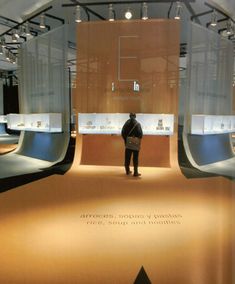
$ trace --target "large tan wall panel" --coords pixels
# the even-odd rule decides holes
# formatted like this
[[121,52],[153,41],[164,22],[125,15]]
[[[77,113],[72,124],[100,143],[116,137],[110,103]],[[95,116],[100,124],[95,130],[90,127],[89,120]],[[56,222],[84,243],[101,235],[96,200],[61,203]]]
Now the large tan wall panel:
[[[110,23],[104,22],[94,23],[82,23],[78,25],[77,34],[78,53],[77,56],[77,95],[79,99],[79,112],[128,112],[132,111],[146,113],[176,113],[178,86],[179,37],[179,26],[175,20],[152,20],[145,22],[141,21],[125,22],[125,21]],[[133,92],[133,82],[136,81],[140,84],[140,92]]]
[[[92,165],[116,165],[123,166],[124,162],[124,145],[123,141],[119,136],[99,135],[85,135],[83,138],[83,153],[82,157],[81,164]],[[140,159],[139,166],[144,167],[152,167],[157,165],[159,167],[170,167],[169,160],[169,138],[165,136],[145,136],[142,142],[140,154]]]
[[[130,22],[124,21],[80,23],[77,29],[77,87],[74,101],[76,110],[82,113],[126,113],[130,112],[143,113],[173,113],[177,119],[178,99],[178,73],[179,51],[179,23],[175,20],[155,20],[143,21],[138,20]],[[176,143],[177,139],[168,137],[168,142],[162,147],[162,139],[154,139],[154,145],[156,149],[162,149],[166,153],[164,163],[169,164],[171,160],[176,160],[175,152],[170,154],[171,149],[175,149],[175,147],[170,147],[171,143]],[[134,82],[140,85],[139,91],[134,91]],[[120,151],[118,164],[122,163],[122,154]],[[175,125],[175,137],[177,134],[177,125]],[[163,158],[157,156],[156,161]],[[101,160],[95,164],[103,164]],[[147,146],[146,155],[149,155]],[[85,150],[89,152],[88,145]],[[109,162],[113,164],[114,160]]]

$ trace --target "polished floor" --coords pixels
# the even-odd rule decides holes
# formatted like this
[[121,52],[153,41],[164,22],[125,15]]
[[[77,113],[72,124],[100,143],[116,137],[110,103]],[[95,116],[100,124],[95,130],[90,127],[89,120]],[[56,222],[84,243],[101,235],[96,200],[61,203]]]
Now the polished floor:
[[19,138],[20,137],[16,135],[0,134],[0,145],[2,146],[8,144],[13,144],[18,143]]
[[10,152],[16,149],[17,145],[18,144],[4,144],[0,145],[0,155],[2,155]]
[[133,283],[142,265],[152,283],[170,284],[174,283],[189,284],[232,284],[234,238],[235,234],[233,221],[235,184],[231,180],[221,177],[216,177],[197,179],[186,179],[177,167],[169,168],[140,168],[142,175],[139,179],[125,175],[123,167],[93,166],[79,165],[77,154],[71,170],[62,176],[54,175],[28,184],[0,194],[0,247],[1,251],[0,268],[0,283],[36,283],[122,284]]

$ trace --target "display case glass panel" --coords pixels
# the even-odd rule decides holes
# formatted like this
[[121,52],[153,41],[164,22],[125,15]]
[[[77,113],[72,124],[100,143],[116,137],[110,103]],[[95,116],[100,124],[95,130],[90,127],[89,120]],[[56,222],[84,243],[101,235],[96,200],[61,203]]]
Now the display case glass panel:
[[3,115],[0,115],[0,123],[7,123],[7,116]]
[[62,117],[61,113],[41,113],[37,114],[11,114],[7,115],[7,126],[9,129],[16,130],[34,131],[43,132],[61,132],[62,130]]
[[[129,118],[129,114],[125,113],[82,113],[78,115],[79,134],[121,134],[121,130],[124,124]],[[140,123],[142,127],[144,135],[173,135],[174,127],[174,114],[137,114],[137,119]]]
[[231,133],[235,131],[235,116],[229,115],[192,115],[191,122],[191,134],[205,135],[210,134],[216,134]]

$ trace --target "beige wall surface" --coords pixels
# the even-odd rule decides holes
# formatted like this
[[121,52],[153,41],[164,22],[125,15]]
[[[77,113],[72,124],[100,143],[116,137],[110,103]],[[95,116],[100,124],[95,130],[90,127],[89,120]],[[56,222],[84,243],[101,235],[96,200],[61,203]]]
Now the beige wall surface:
[[[126,113],[130,112],[143,113],[174,113],[177,120],[178,108],[178,72],[179,50],[179,23],[175,20],[158,20],[138,21],[126,21],[82,23],[78,25],[77,32],[77,85],[76,92],[73,99],[76,111],[83,113],[87,112],[108,113]],[[162,162],[162,153],[165,153],[164,160],[164,164],[169,165],[173,160],[177,160],[174,143],[175,144],[177,140],[177,123],[175,123],[175,132],[173,137],[169,137],[167,143],[162,143],[162,138],[156,139],[152,137],[146,138],[146,146],[142,156],[145,161],[152,155],[148,152],[154,147],[156,150],[155,163],[151,162],[150,165],[161,166]],[[83,161],[86,164],[93,162],[85,155],[95,147],[97,136],[90,139],[88,137],[83,145],[86,153],[82,151]],[[111,154],[109,164],[122,164],[123,154],[119,151],[118,159],[114,159]],[[106,137],[110,142],[108,145],[110,152],[116,151],[115,144],[111,143],[112,138]],[[134,81],[139,84],[140,88],[139,93],[133,90]],[[97,158],[92,164],[102,164],[105,162]],[[104,158],[106,149],[101,148],[98,150],[104,153],[99,157]],[[89,141],[90,149],[85,143]],[[143,165],[147,165],[144,161]]]
[[[83,138],[83,145],[78,145],[78,149],[82,147],[82,157],[81,164],[92,165],[115,165],[122,166],[124,163],[124,143],[120,136],[100,135],[85,135]],[[170,167],[169,160],[169,138],[165,136],[145,136],[141,144],[141,149],[139,157],[139,166],[144,167],[153,167],[157,165],[159,167]]]
[[[177,21],[173,20],[151,20],[147,22],[139,21],[128,22],[124,21],[111,23],[104,22],[94,23],[82,23],[78,26],[77,33],[77,84],[78,108],[79,112],[130,112],[130,111],[142,113],[177,113],[179,42],[179,25]],[[140,86],[140,92],[133,92],[133,81],[137,81]],[[112,92],[112,82],[114,90]]]

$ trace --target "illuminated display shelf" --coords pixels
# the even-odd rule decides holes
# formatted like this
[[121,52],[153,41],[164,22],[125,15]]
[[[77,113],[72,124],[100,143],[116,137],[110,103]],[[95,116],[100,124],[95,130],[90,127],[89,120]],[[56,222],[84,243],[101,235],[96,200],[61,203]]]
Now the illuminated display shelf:
[[7,126],[9,129],[16,130],[34,131],[41,132],[62,132],[62,117],[61,113],[38,113],[36,114],[8,114],[7,117]]
[[216,134],[231,133],[235,132],[235,116],[231,115],[192,115],[191,122],[191,134],[201,135]]
[[7,123],[7,116],[5,115],[0,115],[0,123]]
[[[121,130],[124,124],[129,118],[129,114],[125,113],[78,113],[78,126],[79,126],[78,130],[80,134],[114,134],[121,135]],[[173,135],[174,129],[174,114],[136,114],[136,118],[141,125],[143,130],[143,135]]]

